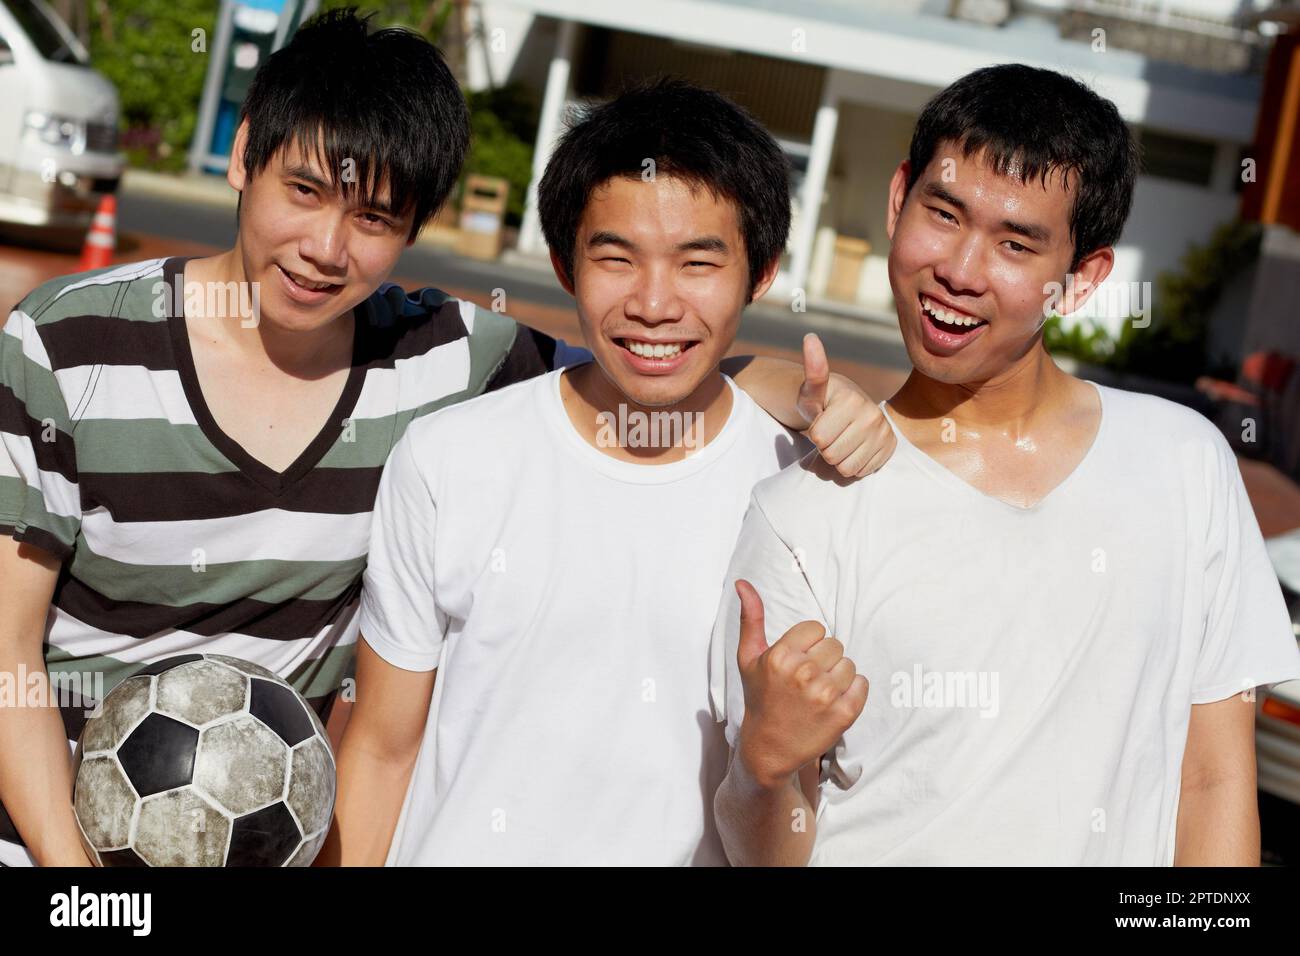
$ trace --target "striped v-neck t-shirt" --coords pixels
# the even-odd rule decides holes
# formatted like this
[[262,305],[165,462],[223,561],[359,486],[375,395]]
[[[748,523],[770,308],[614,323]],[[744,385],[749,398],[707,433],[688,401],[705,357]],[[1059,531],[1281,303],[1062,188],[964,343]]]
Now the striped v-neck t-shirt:
[[[65,561],[46,623],[44,657],[55,688],[62,687],[63,716],[69,740],[77,739],[96,690],[107,692],[149,662],[187,653],[213,652],[250,660],[286,678],[324,717],[352,664],[357,634],[357,607],[376,491],[387,455],[414,417],[550,370],[565,351],[555,341],[508,318],[428,288],[409,294],[396,285],[384,285],[353,311],[356,329],[351,370],[329,421],[297,460],[280,474],[254,458],[219,429],[202,396],[180,302],[185,258],[152,260],[53,280],[33,291],[9,314],[0,343],[0,532],[48,551]],[[18,840],[10,819],[0,806],[0,839]]]

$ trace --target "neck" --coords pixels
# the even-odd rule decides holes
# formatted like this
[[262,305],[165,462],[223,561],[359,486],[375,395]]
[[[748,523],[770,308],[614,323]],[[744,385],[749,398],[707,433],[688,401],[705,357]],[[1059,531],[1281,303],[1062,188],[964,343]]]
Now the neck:
[[562,374],[560,385],[562,402],[570,420],[584,440],[612,458],[642,464],[663,464],[682,460],[708,443],[720,432],[731,412],[733,393],[716,368],[691,394],[679,402],[663,406],[648,406],[637,403],[614,386],[594,360]]
[[260,294],[247,277],[239,244],[232,249],[214,256],[188,261],[184,271],[184,314],[188,322],[200,321],[210,340],[221,342],[253,364],[274,366],[284,373],[313,378],[324,367],[332,371],[341,352],[350,351],[354,324],[351,310],[316,328],[308,330],[286,330],[267,320],[260,308]]
[[918,420],[953,419],[958,425],[973,428],[996,428],[1014,433],[1029,429],[1034,423],[1051,417],[1070,399],[1070,377],[1058,368],[1044,348],[1039,343],[1010,369],[985,381],[957,384],[944,382],[931,378],[914,368],[896,395],[890,399],[890,406],[906,418]]

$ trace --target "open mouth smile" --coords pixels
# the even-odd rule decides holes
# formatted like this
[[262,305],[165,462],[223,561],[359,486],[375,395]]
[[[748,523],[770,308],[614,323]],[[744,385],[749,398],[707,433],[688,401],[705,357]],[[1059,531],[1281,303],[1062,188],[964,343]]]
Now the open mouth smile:
[[989,323],[985,320],[948,307],[922,293],[919,298],[923,321],[922,326],[926,344],[941,354],[954,354],[980,336]]
[[296,300],[309,303],[321,301],[326,298],[337,293],[342,289],[342,285],[331,283],[311,280],[304,276],[287,270],[277,264],[276,267],[280,273],[287,292]]
[[686,362],[690,352],[699,342],[691,340],[649,340],[626,337],[617,337],[612,340],[619,346],[620,352],[631,367],[638,372],[645,374],[665,374],[676,370]]

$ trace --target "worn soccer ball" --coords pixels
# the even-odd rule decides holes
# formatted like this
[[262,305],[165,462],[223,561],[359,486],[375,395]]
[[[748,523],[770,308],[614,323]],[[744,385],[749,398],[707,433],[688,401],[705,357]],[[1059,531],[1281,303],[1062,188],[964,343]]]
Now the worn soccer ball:
[[334,756],[324,729],[312,708],[291,686],[269,670],[236,658],[214,654],[192,654],[168,658],[146,667],[116,687],[82,729],[75,755],[74,807],[88,855],[103,866],[309,866],[323,844],[333,812],[336,780]]

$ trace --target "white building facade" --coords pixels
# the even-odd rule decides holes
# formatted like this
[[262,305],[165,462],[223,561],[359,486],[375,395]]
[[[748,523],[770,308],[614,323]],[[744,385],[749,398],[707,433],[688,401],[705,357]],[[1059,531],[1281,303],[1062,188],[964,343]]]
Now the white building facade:
[[[1261,89],[1259,32],[1241,29],[1241,0],[1179,0],[1177,5],[1129,0],[514,0],[477,3],[473,13],[479,41],[469,45],[469,79],[475,88],[517,80],[543,91],[531,187],[518,247],[525,255],[546,253],[536,216],[535,186],[572,105],[609,96],[629,82],[655,73],[680,75],[733,95],[773,132],[791,159],[795,200],[793,232],[772,297],[804,296],[810,306],[894,322],[886,265],[885,211],[888,182],[903,157],[922,104],[947,84],[979,67],[1012,61],[1062,70],[1114,101],[1143,144],[1146,162],[1107,291],[1098,301],[1115,304],[1108,314],[1092,315],[1114,332],[1125,317],[1123,292],[1176,265],[1190,243],[1204,242],[1216,226],[1235,217]],[[1152,46],[1151,54],[1108,42],[1113,35],[1133,47]]]

